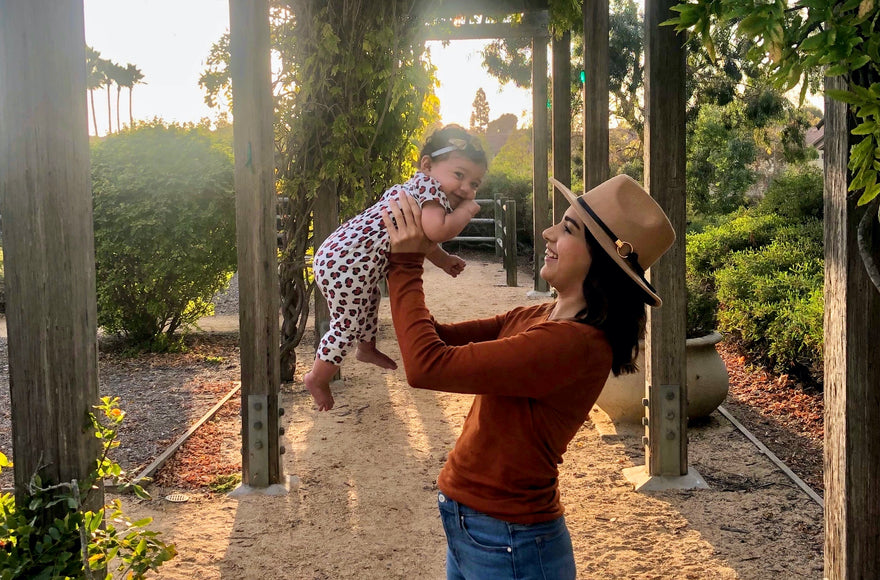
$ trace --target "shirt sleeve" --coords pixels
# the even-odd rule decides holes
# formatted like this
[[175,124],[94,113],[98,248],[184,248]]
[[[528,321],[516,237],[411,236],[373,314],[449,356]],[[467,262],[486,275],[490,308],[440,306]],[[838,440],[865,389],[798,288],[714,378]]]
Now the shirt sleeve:
[[[604,366],[610,358],[610,352],[601,332],[590,326],[570,321],[548,321],[535,324],[512,336],[454,345],[443,340],[425,304],[421,277],[424,256],[417,254],[392,254],[389,281],[391,311],[408,381],[412,387],[460,393],[505,395],[538,398],[551,394],[562,385],[590,376],[590,356],[601,358],[595,362]],[[441,332],[449,332],[448,327],[441,326]]]
[[453,211],[446,195],[441,189],[437,180],[418,172],[411,181],[411,186],[408,191],[411,196],[416,199],[421,208],[426,201],[438,201],[446,213],[450,213]]

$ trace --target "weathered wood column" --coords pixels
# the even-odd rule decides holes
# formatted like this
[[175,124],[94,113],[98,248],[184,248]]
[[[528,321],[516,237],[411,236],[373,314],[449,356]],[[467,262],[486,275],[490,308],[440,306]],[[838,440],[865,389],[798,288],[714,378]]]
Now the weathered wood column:
[[608,78],[609,22],[609,9],[608,0],[584,0],[583,8],[584,28],[584,63],[585,67],[584,98],[584,186],[587,191],[609,178],[609,82]]
[[[853,119],[846,104],[825,97],[825,208],[824,212],[825,248],[824,381],[825,395],[825,578],[836,580],[875,578],[880,570],[880,535],[877,531],[877,523],[880,519],[880,439],[877,434],[877,423],[880,412],[880,363],[878,359],[880,316],[880,294],[869,280],[859,253],[857,242],[859,221],[866,212],[866,208],[856,206],[856,199],[848,191],[849,177],[847,168],[850,147],[854,142],[850,133]],[[876,207],[874,206],[865,235],[875,258],[880,254]],[[826,78],[826,89],[844,89],[845,82],[837,78]]]
[[545,34],[532,36],[532,92],[533,126],[533,235],[534,269],[534,292],[547,292],[549,288],[548,283],[539,276],[544,261],[545,243],[541,233],[549,226],[550,203],[549,198],[548,153],[549,130],[548,124],[548,82],[547,75],[548,59],[547,49],[548,36]]
[[279,323],[280,289],[278,277],[276,219],[276,197],[274,171],[273,108],[271,89],[268,7],[266,0],[230,0],[230,68],[233,92],[234,140],[237,239],[239,284],[241,374],[242,384],[242,484],[257,488],[282,483],[279,436],[280,340]]
[[[338,194],[333,184],[328,181],[322,184],[317,193],[313,211],[313,242],[315,253],[321,245],[339,226],[339,199]],[[314,346],[316,353],[323,335],[330,329],[330,315],[328,305],[317,284],[314,291]],[[337,370],[333,378],[334,381],[341,379],[341,370]]]
[[[0,211],[2,215],[5,276],[15,485],[17,498],[24,502],[28,481],[39,471],[44,485],[87,478],[99,453],[99,441],[94,437],[88,417],[98,399],[96,302],[94,245],[87,120],[84,21],[82,0],[0,0]],[[88,508],[103,506],[103,489],[91,495]]]
[[687,398],[685,344],[686,298],[685,273],[686,182],[685,117],[685,63],[684,40],[672,27],[659,25],[673,15],[669,8],[676,4],[676,0],[647,0],[645,7],[645,92],[646,114],[645,137],[645,187],[669,217],[677,236],[674,246],[649,270],[649,278],[664,301],[660,309],[649,308],[646,342],[646,392],[650,403],[648,415],[646,465],[651,476],[682,476],[688,474],[687,441]]
[[[571,59],[570,52],[571,32],[565,31],[561,38],[552,38],[552,150],[553,176],[567,186],[571,187],[571,119],[570,74]],[[552,207],[553,223],[560,222],[569,205],[565,197],[557,188],[553,188]]]

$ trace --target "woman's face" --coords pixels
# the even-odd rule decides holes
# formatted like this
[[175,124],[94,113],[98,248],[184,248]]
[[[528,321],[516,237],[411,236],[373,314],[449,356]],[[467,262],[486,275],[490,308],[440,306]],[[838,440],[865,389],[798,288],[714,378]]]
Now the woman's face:
[[422,157],[419,170],[440,182],[440,188],[446,195],[453,210],[464,200],[473,200],[486,172],[486,168],[482,165],[474,162],[458,152],[453,152],[441,160],[434,160],[427,156]]
[[559,292],[562,293],[570,289],[581,289],[584,280],[591,266],[591,254],[585,237],[584,226],[573,209],[569,208],[560,222],[543,231],[542,236],[546,242],[545,262],[540,272],[541,277]]

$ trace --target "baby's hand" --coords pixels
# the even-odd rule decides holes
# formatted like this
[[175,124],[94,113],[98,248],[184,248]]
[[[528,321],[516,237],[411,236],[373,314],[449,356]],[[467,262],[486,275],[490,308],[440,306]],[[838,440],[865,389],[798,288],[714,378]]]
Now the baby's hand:
[[466,265],[466,262],[458,256],[449,255],[442,269],[453,278],[458,276],[462,272]]
[[471,217],[476,216],[480,210],[480,206],[475,200],[471,199],[472,200],[463,200],[460,205],[461,208],[463,206],[468,212],[469,210]]

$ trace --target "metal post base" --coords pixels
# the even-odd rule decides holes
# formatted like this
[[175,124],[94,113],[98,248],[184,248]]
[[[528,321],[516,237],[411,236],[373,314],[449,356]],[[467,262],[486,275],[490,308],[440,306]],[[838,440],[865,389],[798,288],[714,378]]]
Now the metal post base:
[[299,477],[292,475],[287,477],[285,483],[274,484],[267,487],[255,487],[242,484],[227,494],[228,498],[235,499],[251,495],[280,496],[286,495],[297,488],[299,484]]
[[634,485],[634,491],[657,491],[670,490],[707,489],[710,487],[696,470],[689,466],[687,475],[679,476],[674,476],[650,475],[645,465],[623,469],[623,473],[625,478]]

